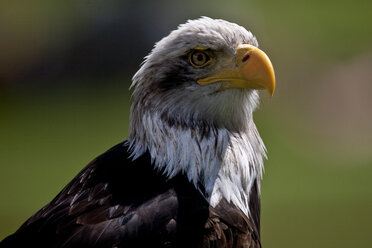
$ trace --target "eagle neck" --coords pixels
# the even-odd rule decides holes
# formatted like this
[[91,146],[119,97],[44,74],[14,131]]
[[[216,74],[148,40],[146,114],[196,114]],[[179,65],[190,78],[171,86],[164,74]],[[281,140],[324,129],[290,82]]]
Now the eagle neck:
[[236,205],[248,216],[249,212],[249,195],[254,181],[260,182],[263,169],[263,159],[266,155],[264,145],[253,122],[250,122],[246,130],[239,132],[231,132],[223,128],[208,127],[207,129],[197,125],[192,127],[173,125],[165,121],[161,117],[153,113],[144,113],[141,121],[136,121],[136,125],[131,125],[130,135],[128,139],[133,160],[137,158],[147,151],[150,153],[153,165],[160,170],[169,178],[173,177],[181,173],[200,190],[200,184],[205,189],[200,191],[214,208],[223,198]]

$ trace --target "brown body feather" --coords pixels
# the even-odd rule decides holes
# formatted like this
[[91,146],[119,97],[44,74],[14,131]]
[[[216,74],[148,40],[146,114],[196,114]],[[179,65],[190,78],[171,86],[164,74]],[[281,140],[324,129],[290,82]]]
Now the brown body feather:
[[12,235],[3,240],[0,244],[0,248],[11,247],[118,247],[250,247],[260,247],[259,222],[259,197],[256,183],[251,192],[250,209],[251,216],[247,217],[240,209],[223,200],[213,209],[203,197],[201,190],[196,189],[187,179],[184,175],[178,175],[171,179],[167,179],[160,171],[154,171],[149,154],[145,154],[133,161],[129,158],[128,147],[125,143],[121,143],[97,158],[86,167],[47,205],[30,218]]

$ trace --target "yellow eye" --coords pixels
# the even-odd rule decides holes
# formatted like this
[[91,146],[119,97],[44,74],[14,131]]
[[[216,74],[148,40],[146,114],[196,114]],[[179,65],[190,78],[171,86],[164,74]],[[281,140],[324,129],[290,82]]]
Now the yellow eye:
[[208,55],[208,54],[202,51],[195,50],[189,54],[189,60],[192,66],[198,68],[206,66],[211,60],[211,59]]

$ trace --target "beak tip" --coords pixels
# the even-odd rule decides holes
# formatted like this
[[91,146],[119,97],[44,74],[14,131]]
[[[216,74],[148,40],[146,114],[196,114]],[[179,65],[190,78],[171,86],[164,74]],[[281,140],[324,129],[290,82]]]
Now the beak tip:
[[268,91],[271,97],[274,95],[275,89],[275,82],[274,84],[270,89],[269,87]]
[[272,96],[273,98],[274,93],[274,89],[267,89],[267,91],[271,98]]

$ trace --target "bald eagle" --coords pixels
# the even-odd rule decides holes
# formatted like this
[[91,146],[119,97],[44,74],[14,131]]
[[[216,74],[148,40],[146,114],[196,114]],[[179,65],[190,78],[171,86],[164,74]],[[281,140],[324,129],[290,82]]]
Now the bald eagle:
[[272,95],[275,85],[273,66],[266,54],[259,49],[256,38],[241,26],[225,21],[203,17],[183,24],[157,43],[133,78],[132,83],[133,94],[130,112],[130,131],[128,139],[115,146],[92,161],[49,203],[31,217],[14,233],[0,242],[0,247],[186,247],[260,247],[260,183],[266,150],[251,116],[259,101],[258,89],[266,89]]

